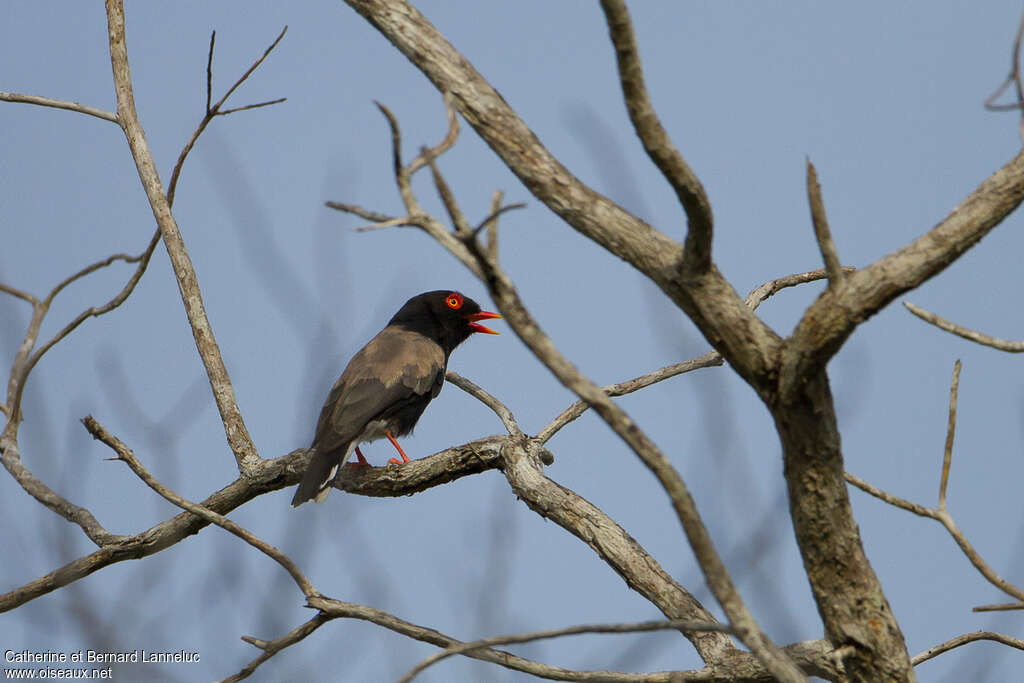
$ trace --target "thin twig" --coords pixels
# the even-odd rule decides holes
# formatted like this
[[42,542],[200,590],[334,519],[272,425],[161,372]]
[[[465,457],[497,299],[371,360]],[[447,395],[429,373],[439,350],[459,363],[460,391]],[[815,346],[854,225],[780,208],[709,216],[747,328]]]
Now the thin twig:
[[1024,650],[1024,641],[1007,635],[993,632],[984,632],[980,631],[961,635],[935,646],[912,657],[911,661],[912,665],[916,666],[943,653],[966,644],[982,640],[994,641],[1017,649]]
[[470,231],[467,221],[456,201],[450,187],[444,178],[433,156],[427,156],[427,148],[423,147],[420,156],[426,158],[430,169],[435,188],[452,223],[454,231],[457,235],[464,235]]
[[118,123],[117,115],[107,111],[75,102],[59,100],[47,97],[0,91],[0,101],[23,103],[78,112],[114,123]]
[[125,462],[140,479],[161,496],[173,504],[199,517],[228,531],[262,552],[275,561],[288,572],[299,588],[307,598],[318,596],[318,592],[293,561],[284,553],[226,517],[207,508],[187,500],[159,482],[138,460],[132,451],[118,438],[109,432],[90,415],[83,419],[82,423],[92,436],[108,446],[117,454],[117,458]]
[[1024,352],[1024,341],[1008,341],[977,332],[952,322],[908,302],[904,302],[904,306],[913,314],[921,319],[946,331],[977,343],[1010,353],[1019,353]]
[[633,623],[579,625],[557,629],[544,630],[520,634],[491,637],[454,645],[424,659],[399,679],[396,683],[409,683],[420,673],[437,662],[454,655],[465,654],[478,648],[523,643],[572,635],[586,634],[631,633],[667,630],[710,631],[733,634],[734,630],[727,625],[718,623],[697,622],[684,620],[664,620]]
[[1015,611],[1024,610],[1024,602],[1016,602],[1012,603],[1007,603],[993,604],[977,606],[972,609],[973,612],[1009,611]]
[[[551,680],[568,681],[590,681],[606,683],[613,681],[624,683],[668,683],[689,678],[700,680],[695,672],[666,672],[633,674],[609,671],[577,671],[549,665],[523,658],[505,651],[479,647],[465,653],[465,656]],[[367,621],[402,635],[443,648],[459,646],[462,642],[436,630],[417,625],[371,607],[321,597],[308,599],[308,604],[331,618],[357,619]]]
[[[697,358],[667,366],[631,380],[602,388],[610,397],[621,396],[673,377],[699,369],[722,365],[724,361],[718,351],[712,351]],[[755,310],[766,300],[783,289],[819,280],[828,276],[824,268],[818,270],[795,274],[769,281],[751,291],[744,302],[751,310]],[[567,408],[533,437],[541,444],[546,443],[552,436],[569,423],[583,414],[590,407],[585,401],[579,400]],[[845,272],[854,272],[856,268],[844,267]]]
[[847,482],[890,505],[907,511],[920,516],[938,520],[939,518],[937,511],[930,508],[913,502],[889,493],[872,485],[847,471],[844,476]]
[[54,298],[65,288],[77,280],[118,261],[123,261],[126,263],[136,263],[146,256],[144,251],[143,253],[135,256],[124,254],[114,254],[104,259],[89,265],[64,279],[54,287],[44,301],[47,305],[51,304]]
[[[80,325],[90,318],[103,315],[115,309],[124,303],[132,293],[145,272],[161,236],[158,229],[151,238],[145,250],[139,256],[123,259],[129,262],[138,262],[138,265],[130,278],[118,293],[105,304],[98,307],[91,307],[83,311],[34,352],[26,364],[22,374],[22,378],[27,378],[28,374],[48,351],[72,332]],[[48,296],[47,305],[58,292],[76,276],[71,277],[59,285]],[[17,392],[17,405],[20,406],[21,390]],[[111,263],[121,255],[106,260]],[[100,264],[107,265],[106,261]]]
[[395,220],[395,217],[377,212],[368,210],[355,205],[332,201],[328,201],[324,204],[330,208],[347,213],[359,216],[359,217],[376,222],[383,222]]
[[959,359],[955,362],[951,384],[947,430],[940,484],[938,503],[938,510],[946,510],[946,496],[955,434],[959,379],[962,365]]
[[212,89],[212,81],[213,75],[212,66],[215,44],[216,30],[212,30],[208,52],[208,58],[206,70],[206,104],[205,109],[208,113],[211,109]]
[[844,276],[839,257],[829,228],[820,185],[818,179],[816,169],[808,157],[806,162],[807,190],[814,232],[828,275],[830,287],[836,288],[842,284]]
[[[272,43],[268,46],[264,52],[236,81],[227,91],[218,102],[213,105],[210,109],[216,112],[230,97],[248,78],[263,62],[277,46],[284,37],[288,30],[288,26],[286,25]],[[211,39],[211,54],[212,56],[213,42]]]
[[411,161],[407,169],[409,176],[413,175],[425,165],[434,160],[451,148],[457,140],[460,131],[457,113],[453,103],[453,99],[451,93],[445,93],[443,99],[445,106],[448,126],[444,137],[436,146],[423,148],[420,155]]
[[497,262],[486,258],[474,239],[467,240],[467,246],[478,261],[485,276],[483,280],[505,319],[517,335],[543,364],[567,387],[588,403],[653,473],[669,497],[712,594],[716,597],[742,641],[775,677],[783,681],[806,681],[800,670],[766,635],[750,614],[717,551],[701,518],[695,502],[680,474],[662,452],[636,424],[628,414],[562,355],[532,317],[509,278]]
[[[1011,66],[1010,73],[994,93],[985,100],[985,108],[991,111],[998,111],[1017,110],[1021,112],[1021,121],[1019,125],[1019,132],[1024,142],[1024,85],[1022,81],[1020,70],[1020,56],[1022,40],[1024,36],[1024,13],[1022,15],[1015,38],[1011,55]],[[995,104],[995,100],[999,98],[1011,84],[1015,85],[1016,93],[1016,102],[1009,104]]]
[[498,227],[497,215],[503,199],[503,192],[499,190],[495,190],[492,194],[489,213],[493,218],[483,221],[481,224],[486,226],[487,232],[487,238],[486,253],[488,258],[494,260],[498,260],[498,248],[499,244],[498,237],[499,232]]
[[88,509],[74,504],[50,489],[24,465],[13,433],[15,428],[10,424],[0,439],[0,460],[11,475],[25,491],[43,505],[69,522],[78,525],[86,536],[100,548],[115,545],[123,541],[126,537],[112,533],[104,528]]
[[225,116],[233,113],[255,109],[270,106],[288,101],[286,97],[282,97],[276,99],[235,107],[221,110],[216,114],[220,116]]
[[482,230],[492,225],[499,216],[509,211],[517,210],[526,208],[528,204],[520,202],[521,203],[515,203],[500,207],[491,211],[489,215],[482,220],[476,227],[472,229],[472,233],[476,235]]
[[[769,281],[751,291],[745,299],[745,304],[752,310],[756,310],[760,304],[781,290],[787,288],[827,278],[827,271],[823,269],[817,270],[794,274]],[[855,267],[842,267],[843,273],[852,273],[857,271]]]
[[167,192],[168,204],[173,207],[177,184],[184,162],[197,140],[212,120],[218,116],[225,116],[235,112],[262,107],[283,102],[288,98],[279,98],[274,100],[222,110],[221,108],[234,91],[252,74],[277,46],[289,29],[286,25],[276,38],[264,52],[229,89],[220,100],[211,106],[212,81],[213,75],[212,66],[215,43],[215,30],[211,34],[206,71],[206,105],[204,115],[183,148],[173,168]]
[[3,292],[15,297],[23,300],[33,305],[38,304],[38,299],[32,295],[14,287],[1,283],[0,284],[0,292]]
[[282,650],[299,642],[311,634],[324,624],[333,619],[319,612],[317,615],[285,635],[272,641],[266,641],[243,635],[242,640],[262,650],[262,654],[244,667],[237,673],[222,680],[218,683],[235,683],[249,677],[263,663]]
[[421,222],[417,217],[408,216],[381,221],[370,225],[358,226],[353,229],[357,232],[369,232],[392,227],[415,226],[419,226]]
[[[647,387],[673,377],[700,369],[723,365],[722,356],[714,350],[699,357],[664,367],[628,381],[602,387],[602,391],[611,397],[622,396]],[[534,438],[541,444],[545,443],[565,426],[585,413],[590,407],[586,401],[580,400],[571,405],[539,431]]]
[[483,403],[494,412],[501,420],[510,436],[521,437],[523,434],[512,412],[498,399],[471,381],[450,370],[446,371],[445,379]]
[[411,191],[408,187],[408,174],[402,162],[401,147],[401,132],[396,118],[389,108],[380,102],[376,101],[374,103],[385,117],[389,125],[392,139],[392,167],[403,201],[408,205],[407,192],[411,195]]

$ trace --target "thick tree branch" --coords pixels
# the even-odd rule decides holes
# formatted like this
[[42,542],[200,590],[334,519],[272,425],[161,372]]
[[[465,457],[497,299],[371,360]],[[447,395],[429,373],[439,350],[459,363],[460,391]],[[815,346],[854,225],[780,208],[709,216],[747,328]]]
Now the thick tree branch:
[[601,4],[616,54],[619,76],[628,112],[633,126],[649,157],[673,188],[687,215],[689,225],[684,245],[683,267],[694,272],[705,272],[711,265],[713,218],[710,202],[700,181],[674,145],[659,119],[647,92],[637,43],[629,13],[623,0],[602,0]]
[[417,9],[403,0],[350,0],[349,4],[388,39],[430,79],[440,92],[450,96],[453,105],[493,150],[524,183],[531,192],[574,227],[647,273],[671,266],[680,249],[678,244],[655,230],[583,184],[554,158],[499,94]]
[[[601,388],[611,397],[625,395],[672,377],[699,369],[722,365],[724,361],[718,352],[712,351],[699,357],[671,365],[630,380]],[[744,302],[752,311],[757,309],[764,301],[783,289],[819,280],[828,276],[824,269],[820,269],[778,278],[767,282],[751,291]],[[534,438],[542,444],[546,442],[567,424],[581,416],[590,407],[585,401],[580,400],[570,406],[541,430]],[[844,272],[855,272],[855,268],[845,267]]]
[[824,367],[860,323],[880,310],[898,296],[918,286],[943,270],[1004,220],[1024,199],[1024,151],[988,178],[935,227],[906,246],[849,276],[845,287],[840,291],[828,290],[808,308],[786,345],[779,380],[779,398],[786,403],[792,398],[800,384]]
[[709,586],[743,643],[749,647],[772,673],[781,680],[803,681],[803,675],[765,635],[747,610],[701,519],[695,503],[682,478],[665,456],[630,417],[597,386],[578,371],[556,348],[529,313],[511,282],[495,261],[486,259],[472,241],[470,245],[486,277],[485,282],[503,316],[518,336],[542,363],[566,386],[587,402],[628,445],[655,476],[668,495]]
[[[418,10],[404,0],[345,0],[424,73],[440,92],[444,93],[474,129],[533,194],[572,227],[627,262],[646,275],[692,318],[707,339],[745,379],[759,389],[775,378],[773,367],[779,348],[779,337],[749,311],[712,263],[705,270],[688,270],[682,267],[683,247],[584,184],[555,159],[500,95]],[[472,269],[460,248],[452,243],[451,234],[434,226],[420,225]],[[409,224],[421,224],[425,219],[410,209]],[[694,253],[703,250],[699,240],[693,246]]]
[[248,432],[236,401],[233,388],[206,312],[195,271],[172,213],[136,111],[125,40],[125,21],[122,0],[107,0],[106,5],[111,62],[117,99],[118,119],[126,137],[143,186],[170,257],[186,312],[225,430],[226,437],[240,471],[245,477],[258,470],[260,458]]

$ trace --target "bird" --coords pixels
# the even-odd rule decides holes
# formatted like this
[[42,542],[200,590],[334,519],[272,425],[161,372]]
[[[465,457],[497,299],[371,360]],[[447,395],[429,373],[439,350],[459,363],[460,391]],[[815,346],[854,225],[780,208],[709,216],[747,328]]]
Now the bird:
[[409,460],[395,438],[411,433],[427,406],[441,391],[450,353],[474,333],[499,334],[478,323],[482,320],[502,318],[500,314],[483,310],[475,301],[454,290],[436,290],[415,295],[404,304],[381,331],[353,356],[331,390],[322,408],[311,447],[312,456],[291,502],[293,508],[311,500],[324,502],[339,469],[355,451],[358,460],[351,465],[370,466],[359,450],[359,444],[387,437],[403,460],[391,458],[388,463],[403,464]]

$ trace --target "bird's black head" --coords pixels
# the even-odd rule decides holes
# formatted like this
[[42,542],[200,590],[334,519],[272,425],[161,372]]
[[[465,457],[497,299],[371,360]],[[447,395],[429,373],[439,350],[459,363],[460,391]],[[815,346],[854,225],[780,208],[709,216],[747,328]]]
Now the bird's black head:
[[417,295],[406,302],[390,321],[388,325],[396,325],[422,334],[438,342],[444,350],[446,357],[458,345],[474,333],[499,334],[478,323],[482,320],[501,318],[499,314],[482,310],[476,302],[456,291],[448,290],[437,290]]

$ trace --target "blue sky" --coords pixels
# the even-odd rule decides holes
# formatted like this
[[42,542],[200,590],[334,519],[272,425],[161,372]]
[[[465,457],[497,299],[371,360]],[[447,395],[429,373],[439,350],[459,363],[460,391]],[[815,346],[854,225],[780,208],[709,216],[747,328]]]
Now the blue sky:
[[[347,360],[415,292],[455,287],[489,307],[483,286],[436,244],[410,228],[356,234],[359,221],[323,207],[331,199],[399,214],[386,125],[372,101],[388,104],[402,125],[407,156],[442,137],[445,123],[441,98],[406,59],[342,2],[127,4],[128,47],[140,116],[165,183],[181,147],[202,115],[209,31],[216,29],[215,97],[288,25],[282,45],[231,100],[236,105],[287,96],[281,105],[216,120],[186,162],[174,208],[247,424],[264,458],[308,445],[322,400]],[[804,191],[804,158],[815,162],[842,263],[863,267],[929,229],[1021,146],[1015,116],[986,112],[981,104],[1005,76],[1020,5],[996,0],[983,3],[634,3],[632,10],[649,88],[663,123],[708,190],[716,216],[715,259],[742,294],[768,279],[820,267]],[[374,500],[336,494],[324,505],[289,509],[290,490],[263,496],[231,517],[292,555],[322,592],[467,638],[589,622],[641,620],[659,616],[585,546],[518,503],[499,473],[491,472],[409,498]],[[236,475],[162,246],[134,296],[117,312],[85,324],[35,368],[26,395],[20,449],[29,468],[116,533],[135,533],[175,513],[86,434],[77,421],[89,412],[130,445],[155,475],[187,497],[201,499]],[[952,362],[962,359],[958,430],[949,491],[949,509],[984,558],[1010,582],[1023,564],[1021,382],[1013,358],[953,337],[921,323],[896,303],[863,325],[829,366],[848,470],[893,493],[930,506],[936,502]],[[207,529],[165,553],[112,567],[0,617],[0,644],[15,649],[199,649],[200,664],[120,670],[118,677],[193,680],[228,676],[258,654],[238,636],[277,637],[308,618],[301,595],[276,565],[218,529]],[[418,5],[577,176],[678,240],[686,224],[672,192],[649,164],[627,121],[603,17],[595,4],[527,2],[474,4],[433,2]],[[788,522],[779,446],[769,416],[747,387],[725,367],[679,377],[621,401],[682,472],[756,619],[781,643],[820,637],[821,630]],[[532,311],[562,351],[596,382],[614,383],[705,352],[709,345],[650,283],[564,225],[521,187],[467,127],[440,165],[468,216],[483,218],[493,189],[529,206],[502,218],[500,258]],[[115,252],[140,252],[155,228],[122,134],[113,124],[69,112],[1,104],[0,281],[41,295],[72,271]],[[973,605],[1008,601],[978,575],[940,526],[851,491],[864,543],[913,654],[966,631],[996,630],[1020,636],[1020,614],[972,614]],[[589,414],[553,438],[551,475],[610,514],[718,615],[677,523],[652,477],[603,424]],[[8,2],[0,58],[0,90],[47,95],[114,110],[104,14],[96,3]],[[904,299],[996,337],[1024,338],[1019,312],[1020,218],[1014,215],[950,269]],[[340,681],[397,678],[432,649],[366,624],[334,622],[263,667],[259,680],[311,679],[322,666],[338,667]],[[573,400],[510,333],[472,339],[455,352],[450,366],[502,399],[530,433],[538,430]],[[92,550],[88,540],[0,476],[5,591]],[[700,666],[688,643],[673,634],[585,637],[523,647],[524,655],[570,668],[660,670]],[[447,387],[403,445],[413,458],[502,430],[495,415],[453,387]],[[921,681],[1010,680],[1020,668],[1020,652],[982,642],[919,666]],[[44,324],[44,337],[118,289],[129,271],[114,266],[60,296]],[[781,293],[758,311],[780,334],[787,334],[819,289],[814,285]],[[26,304],[1,297],[0,359],[7,368],[29,320]],[[500,668],[451,660],[424,675],[423,680],[521,680]],[[427,208],[443,215],[424,175],[416,185]],[[364,450],[371,463],[384,464],[389,446],[382,442]]]

